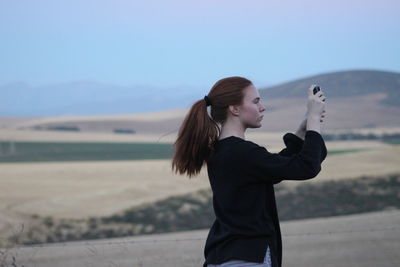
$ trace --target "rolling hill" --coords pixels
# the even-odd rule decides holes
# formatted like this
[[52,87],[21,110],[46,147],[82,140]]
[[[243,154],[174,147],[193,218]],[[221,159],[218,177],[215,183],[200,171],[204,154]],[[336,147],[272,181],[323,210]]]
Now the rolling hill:
[[[400,73],[369,70],[353,70],[321,74],[292,81],[268,88],[258,88],[263,102],[266,106],[262,127],[255,131],[295,131],[306,110],[306,98],[307,88],[312,84],[319,84],[327,96],[327,117],[323,125],[323,130],[363,128],[396,127],[400,125]],[[55,116],[26,118],[13,117],[0,117],[0,128],[8,128],[30,130],[75,129],[80,133],[113,133],[117,131],[124,131],[136,134],[176,134],[183,120],[191,105],[199,99],[194,99],[190,102],[186,100],[187,106],[162,111],[106,115],[64,116]],[[102,106],[104,113],[112,114],[113,105]],[[142,103],[142,99],[131,100],[133,106],[136,100]]]
[[351,71],[343,71],[321,74],[303,78],[260,90],[260,94],[266,98],[295,98],[304,96],[304,89],[309,87],[310,84],[316,84],[320,85],[326,96],[330,98],[337,98],[357,96],[362,96],[380,93],[386,96],[379,102],[384,105],[400,106],[400,73],[372,70],[353,70]]

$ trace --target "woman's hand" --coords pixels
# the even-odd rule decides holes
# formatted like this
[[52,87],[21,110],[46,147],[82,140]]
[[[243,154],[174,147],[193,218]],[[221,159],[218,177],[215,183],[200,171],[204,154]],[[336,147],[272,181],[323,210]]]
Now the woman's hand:
[[306,114],[307,118],[314,116],[318,116],[321,118],[323,112],[325,107],[325,102],[326,98],[322,90],[318,91],[315,95],[313,92],[313,90],[316,85],[311,85],[308,90],[308,92],[307,113]]
[[[313,94],[313,90],[315,86],[316,85],[312,85],[308,90],[308,94],[309,98],[307,105],[307,111],[304,116],[295,134],[304,140],[306,131],[307,131],[307,124],[309,127],[309,129],[319,130],[319,125],[317,119],[319,113],[319,123],[323,122],[326,115],[325,105],[326,97],[323,96],[323,92],[319,92],[315,95]],[[321,105],[317,103],[314,102],[322,102],[320,101],[324,102],[322,104],[322,111],[319,111],[318,106],[314,106],[317,105]],[[310,118],[310,122],[308,125],[308,118]]]
[[[307,117],[305,114],[304,117],[297,130],[295,133],[296,135],[304,140],[306,131],[307,131]],[[325,117],[326,112],[324,109],[322,114],[320,122],[323,122],[323,118]]]
[[324,118],[326,114],[325,107],[325,101],[326,99],[323,92],[321,91],[320,91],[315,94],[314,95],[313,90],[316,85],[311,85],[308,90],[308,95],[307,110],[306,115],[307,119],[306,126],[306,130],[313,130],[319,132],[320,132],[320,125]]

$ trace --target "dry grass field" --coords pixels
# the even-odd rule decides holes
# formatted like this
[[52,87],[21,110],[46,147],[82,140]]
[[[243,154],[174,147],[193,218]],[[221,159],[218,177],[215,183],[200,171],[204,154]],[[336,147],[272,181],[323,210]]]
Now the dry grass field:
[[4,234],[10,230],[10,223],[15,226],[23,222],[28,223],[30,215],[35,214],[42,216],[48,215],[58,218],[82,218],[110,214],[146,202],[150,202],[170,196],[194,191],[209,186],[203,171],[201,177],[190,180],[172,173],[169,160],[143,160],[141,161],[116,161],[94,162],[62,162],[40,163],[17,163],[1,164],[0,194],[1,198],[0,207],[0,233]]
[[[130,207],[162,199],[170,196],[193,192],[197,190],[210,187],[205,167],[197,178],[190,179],[173,173],[170,167],[170,160],[141,160],[139,161],[104,161],[68,162],[12,163],[0,163],[1,174],[0,183],[0,234],[5,234],[10,231],[10,227],[15,227],[23,223],[29,224],[30,216],[34,214],[42,216],[51,216],[55,218],[86,218],[90,216],[99,216],[110,215]],[[400,172],[400,146],[394,146],[372,141],[342,141],[340,142],[326,142],[328,150],[335,149],[361,148],[368,150],[356,152],[330,155],[324,162],[321,173],[315,178],[305,182],[312,183],[334,179],[344,179],[366,175],[380,175]],[[267,136],[255,135],[248,139],[266,146],[271,152],[276,152],[284,146],[280,134]],[[292,187],[301,183],[297,181],[287,181],[284,183]]]

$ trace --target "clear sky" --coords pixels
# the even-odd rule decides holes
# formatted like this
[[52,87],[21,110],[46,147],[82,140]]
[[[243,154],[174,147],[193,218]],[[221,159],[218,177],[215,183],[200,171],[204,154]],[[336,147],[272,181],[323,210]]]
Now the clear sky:
[[145,85],[165,87],[181,86],[209,88],[217,80],[223,77],[237,75],[248,77],[258,86],[272,85],[314,74],[351,69],[374,69],[400,72],[400,0],[255,0],[200,0],[139,1],[129,0],[25,0],[12,1],[0,0],[0,85],[17,81],[25,82],[33,86],[70,81],[87,80],[124,85]]

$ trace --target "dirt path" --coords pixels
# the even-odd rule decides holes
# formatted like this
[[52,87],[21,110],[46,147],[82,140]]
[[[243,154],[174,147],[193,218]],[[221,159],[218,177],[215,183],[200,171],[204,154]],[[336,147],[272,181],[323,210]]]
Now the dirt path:
[[[283,266],[292,267],[327,266],[364,267],[386,266],[391,267],[399,266],[400,262],[400,228],[400,210],[376,212],[355,215],[291,221],[281,223],[283,239]],[[127,267],[145,266],[182,267],[201,266],[204,260],[203,251],[208,229],[156,235],[62,243],[18,248],[7,252],[9,256],[16,255],[18,266],[65,267],[93,266],[100,267],[112,266]]]

